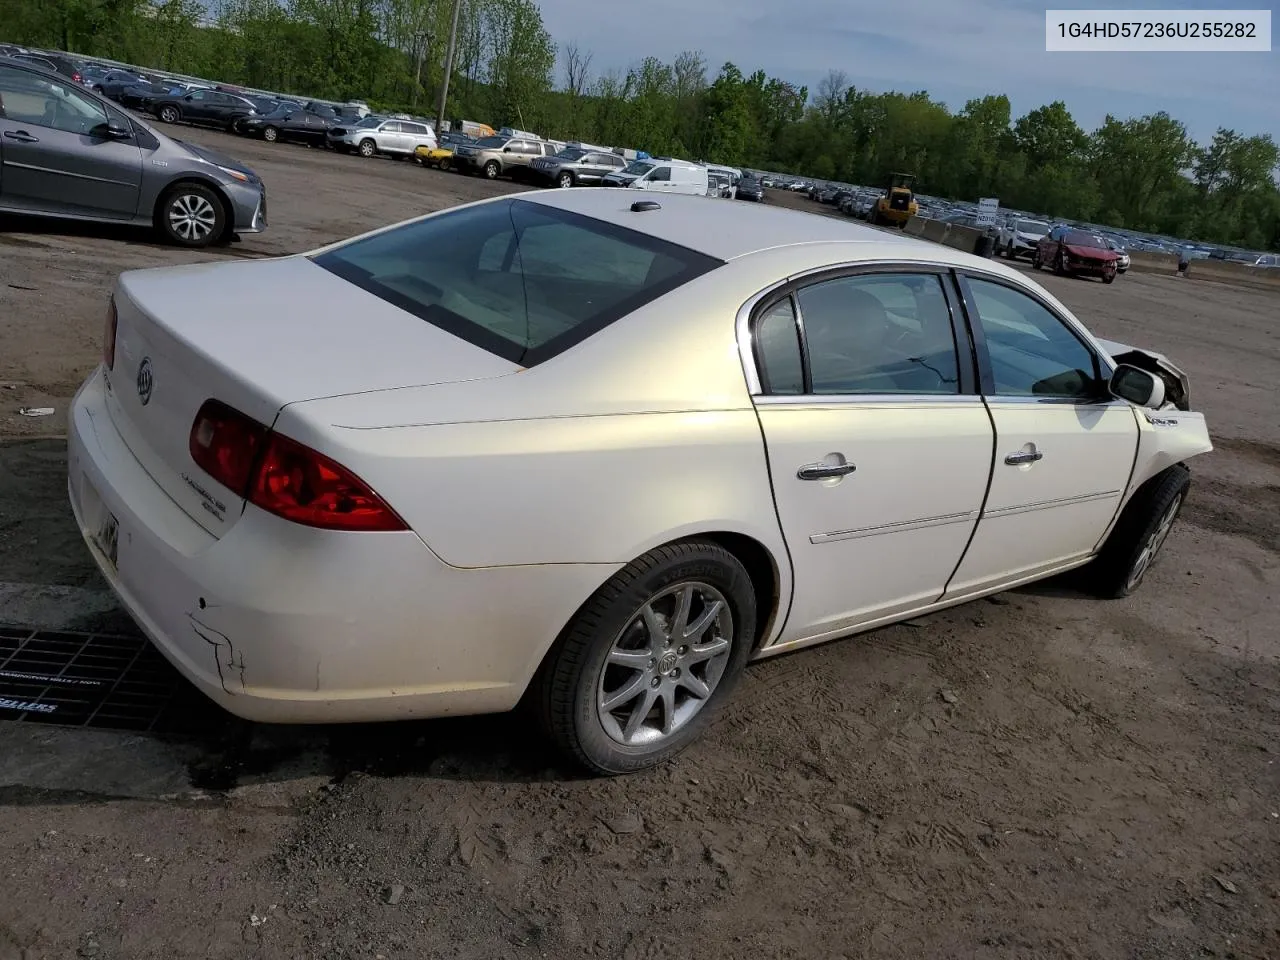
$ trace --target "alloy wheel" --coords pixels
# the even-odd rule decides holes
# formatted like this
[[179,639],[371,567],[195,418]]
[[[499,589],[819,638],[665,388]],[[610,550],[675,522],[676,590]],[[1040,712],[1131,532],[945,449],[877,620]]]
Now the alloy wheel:
[[734,629],[733,618],[723,593],[702,581],[684,581],[666,587],[643,603],[613,641],[597,681],[597,716],[605,732],[615,741],[630,746],[655,746],[670,737],[698,714],[711,696],[729,664]]
[[195,243],[204,241],[211,236],[216,226],[217,214],[212,204],[204,197],[197,194],[177,194],[168,206],[168,221],[173,233],[185,241]]

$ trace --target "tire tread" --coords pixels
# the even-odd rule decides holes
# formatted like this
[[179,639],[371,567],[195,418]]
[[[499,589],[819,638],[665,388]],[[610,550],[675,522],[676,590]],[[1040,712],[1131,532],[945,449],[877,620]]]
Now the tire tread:
[[1184,463],[1176,463],[1150,478],[1132,497],[1088,571],[1092,590],[1103,598],[1118,599],[1127,595],[1126,587],[1129,571],[1150,531],[1179,492],[1185,493],[1190,484],[1190,471]]

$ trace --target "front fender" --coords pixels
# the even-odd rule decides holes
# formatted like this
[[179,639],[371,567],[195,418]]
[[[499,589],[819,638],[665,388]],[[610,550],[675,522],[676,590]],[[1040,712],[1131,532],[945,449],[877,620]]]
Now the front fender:
[[1212,451],[1213,447],[1203,413],[1165,410],[1153,411],[1139,408],[1135,410],[1139,430],[1138,446],[1134,469],[1126,495],[1126,500],[1144,483],[1172,465]]

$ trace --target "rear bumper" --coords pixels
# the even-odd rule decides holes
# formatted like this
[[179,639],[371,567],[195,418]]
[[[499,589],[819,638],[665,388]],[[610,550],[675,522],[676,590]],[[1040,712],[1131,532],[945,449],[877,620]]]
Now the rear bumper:
[[[445,565],[414,533],[343,534],[301,527],[251,507],[218,539],[197,524],[159,487],[128,449],[107,412],[105,379],[98,369],[80,389],[71,409],[68,443],[68,490],[73,513],[92,555],[126,610],[169,661],[206,695],[232,713],[251,720],[293,723],[370,721],[505,711],[518,701],[547,649],[583,600],[616,568],[597,565],[558,565],[461,569]],[[113,564],[96,539],[108,513],[117,523],[117,562]]]

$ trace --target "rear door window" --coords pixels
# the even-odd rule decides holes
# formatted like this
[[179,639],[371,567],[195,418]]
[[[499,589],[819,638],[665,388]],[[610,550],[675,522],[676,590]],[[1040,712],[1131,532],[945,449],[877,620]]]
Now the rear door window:
[[959,392],[959,366],[949,307],[938,275],[877,274],[833,279],[802,287],[797,294],[811,374],[811,391],[816,394],[955,394]]
[[346,280],[428,322],[511,361],[531,366],[554,356],[625,315],[722,264],[715,258],[601,221],[514,198],[440,214],[349,243],[315,257],[314,262]]

